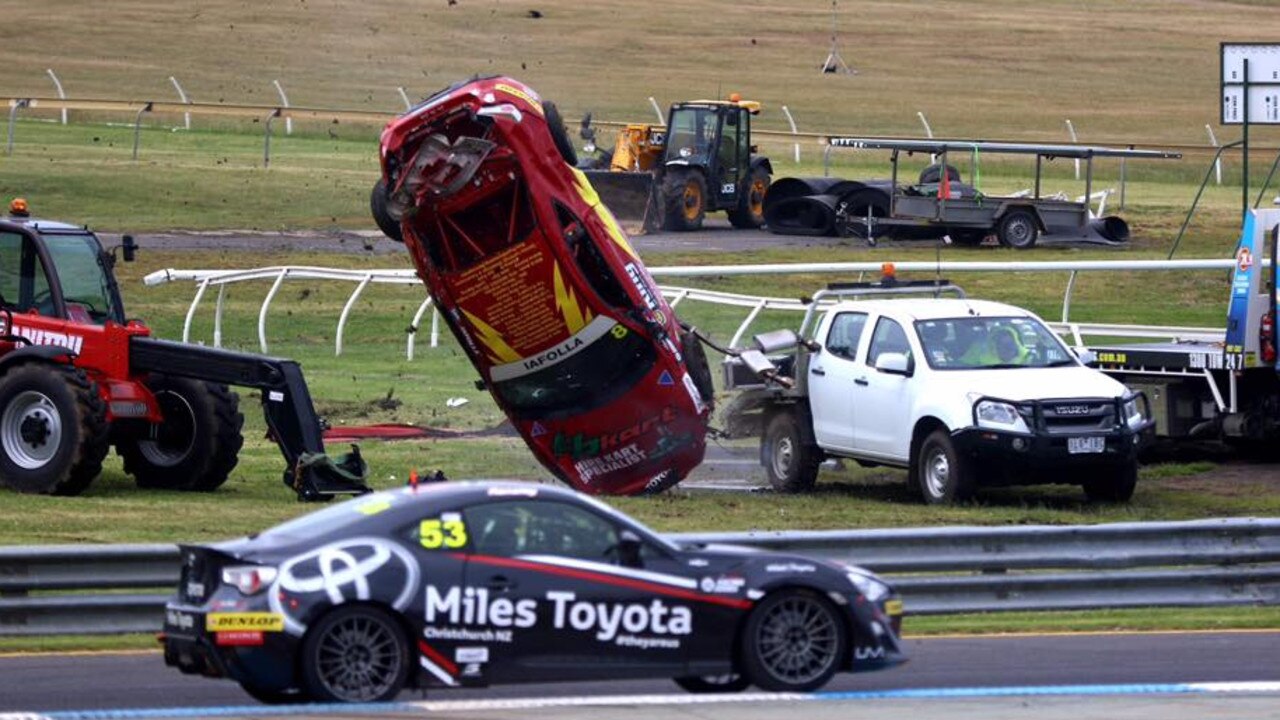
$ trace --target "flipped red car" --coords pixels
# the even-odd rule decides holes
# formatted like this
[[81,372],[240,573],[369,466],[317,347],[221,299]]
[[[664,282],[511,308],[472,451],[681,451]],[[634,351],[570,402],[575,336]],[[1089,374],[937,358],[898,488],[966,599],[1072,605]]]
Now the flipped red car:
[[575,489],[592,494],[634,494],[659,492],[682,480],[702,460],[713,389],[705,355],[691,328],[682,328],[616,220],[575,165],[574,151],[557,110],[526,85],[505,76],[458,83],[432,96],[388,124],[380,138],[382,175],[371,200],[374,216],[385,233],[404,241],[434,301],[496,400],[542,464]]

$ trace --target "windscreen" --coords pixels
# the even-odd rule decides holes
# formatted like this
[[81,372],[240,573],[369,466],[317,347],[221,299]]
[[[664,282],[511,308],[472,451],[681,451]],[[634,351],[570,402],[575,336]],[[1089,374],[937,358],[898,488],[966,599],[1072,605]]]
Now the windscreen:
[[620,324],[615,324],[611,329],[574,354],[538,371],[493,383],[493,391],[517,416],[527,418],[543,418],[588,411],[606,404],[627,392],[637,381],[648,373],[656,361],[656,353],[648,339]]
[[115,308],[107,281],[107,274],[101,263],[99,245],[92,236],[77,234],[68,235],[44,234],[44,242],[61,283],[64,299],[70,311],[76,304],[85,310],[92,321],[100,324],[109,319],[122,320],[122,313]]
[[687,107],[673,111],[666,141],[666,161],[681,160],[708,162],[709,153],[715,142],[718,118],[715,111],[708,108]]
[[1076,364],[1076,360],[1058,338],[1040,322],[1028,317],[963,317],[915,321],[915,326],[929,367],[940,370],[959,370],[1056,366]]

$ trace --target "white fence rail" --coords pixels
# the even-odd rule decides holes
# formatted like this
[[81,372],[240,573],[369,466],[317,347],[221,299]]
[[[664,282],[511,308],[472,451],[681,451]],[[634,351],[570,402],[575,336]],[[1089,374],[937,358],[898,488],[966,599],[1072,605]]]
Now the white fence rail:
[[[185,317],[182,340],[191,343],[191,329],[198,309],[210,286],[218,289],[214,313],[213,345],[222,346],[223,310],[228,286],[241,283],[268,281],[272,283],[259,308],[257,328],[260,352],[268,353],[267,320],[270,308],[285,281],[324,281],[354,283],[354,288],[338,318],[335,336],[335,355],[342,355],[345,329],[360,297],[371,284],[408,285],[423,289],[420,280],[411,269],[350,270],[301,266],[282,266],[237,270],[160,270],[147,275],[144,281],[148,287],[171,282],[195,282],[196,292]],[[1185,260],[1124,260],[1003,262],[999,261],[954,262],[893,262],[898,272],[922,272],[951,274],[977,272],[1049,272],[1069,274],[1063,296],[1061,322],[1052,324],[1058,332],[1071,335],[1079,345],[1083,336],[1114,336],[1170,339],[1185,338],[1221,340],[1222,329],[1205,328],[1091,324],[1071,321],[1070,306],[1079,272],[1119,271],[1225,271],[1234,267],[1233,259],[1193,259]],[[649,272],[659,278],[741,275],[819,274],[848,276],[880,273],[884,262],[847,262],[843,263],[786,263],[762,265],[718,265],[651,267]],[[740,324],[730,344],[736,346],[752,322],[765,310],[802,310],[805,306],[795,298],[751,296],[667,285],[661,288],[673,306],[687,300],[749,309],[746,319]],[[406,359],[413,360],[417,331],[427,310],[432,308],[432,299],[424,294],[410,324],[406,344]],[[439,344],[439,314],[433,312],[430,339],[431,348]]]

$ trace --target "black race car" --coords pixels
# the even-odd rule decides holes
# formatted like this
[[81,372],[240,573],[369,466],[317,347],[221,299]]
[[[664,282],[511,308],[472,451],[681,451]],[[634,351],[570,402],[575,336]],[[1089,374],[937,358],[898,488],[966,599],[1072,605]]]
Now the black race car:
[[728,546],[678,546],[600,502],[564,489],[523,483],[433,483],[359,497],[285,523],[257,535],[211,545],[181,546],[182,572],[177,595],[167,604],[163,638],[166,663],[188,673],[231,678],[261,702],[380,701],[393,698],[405,687],[471,686],[503,683],[668,677],[692,692],[737,691],[754,684],[770,691],[805,691],[822,687],[836,672],[881,669],[905,661],[898,635],[902,606],[890,587],[867,571],[803,557]]

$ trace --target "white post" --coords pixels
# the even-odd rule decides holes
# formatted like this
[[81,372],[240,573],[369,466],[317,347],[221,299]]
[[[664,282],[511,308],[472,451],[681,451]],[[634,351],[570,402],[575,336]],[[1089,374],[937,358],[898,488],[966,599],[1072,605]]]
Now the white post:
[[373,279],[372,274],[366,274],[357,286],[349,298],[342,311],[338,322],[335,339],[335,356],[341,356],[343,348],[343,340],[346,324],[350,313],[358,299],[369,284]]
[[207,278],[200,283],[184,320],[182,339],[183,343],[189,343],[191,327],[196,310],[209,284],[210,280]]
[[666,119],[654,97],[650,96],[648,99],[658,119],[658,124],[665,124]]
[[[277,90],[284,108],[289,108],[289,102],[286,94],[279,80],[277,78],[273,83]],[[287,116],[286,119],[286,135],[291,135],[292,131],[292,118]]]
[[918,111],[917,115],[922,124],[929,139],[933,139],[934,135],[930,125],[922,111]]
[[[783,104],[782,110],[790,125],[793,135],[798,135],[797,127],[792,115],[787,106]],[[798,141],[794,143],[794,162],[799,165],[800,162],[800,145]]]
[[[191,104],[191,101],[177,80],[175,76],[169,76],[169,79],[174,87],[179,96],[180,100],[183,104]],[[190,123],[191,117],[190,112],[184,112],[184,127],[186,130],[190,130]]]
[[[1077,135],[1072,122],[1070,119],[1066,119],[1065,121],[1072,143],[1077,143],[1078,141]],[[1080,178],[1080,159],[1076,158],[1074,161],[1074,175],[1077,182]]]
[[423,301],[416,312],[411,323],[411,329],[408,334],[407,345],[407,360],[411,362],[414,358],[415,345],[417,330],[427,309],[432,306],[432,299],[429,294]]
[[271,302],[279,290],[289,271],[289,268],[282,268],[262,304],[260,310],[258,321],[258,333],[260,344],[260,351],[263,355],[268,353],[265,324],[268,311]]
[[[62,84],[52,68],[46,71],[55,86],[59,99],[65,99],[66,97]],[[65,107],[61,109],[61,125],[68,125],[68,111]]]
[[[1215,162],[1215,168],[1216,184],[1220,186],[1222,183],[1222,162],[1221,157],[1218,157]],[[1219,145],[1212,127],[1206,123],[1205,128],[1209,136],[1210,142],[1213,147],[1217,148]]]
[[227,284],[220,284],[215,309],[214,334],[214,347],[218,348],[222,347],[222,323],[224,311],[224,300],[227,288]]
[[406,111],[412,108],[412,104],[408,96],[404,87],[398,87],[397,89],[400,96],[402,100],[405,105]]
[[440,320],[440,314],[437,306],[433,311],[431,335],[431,347],[435,348],[439,346]]

